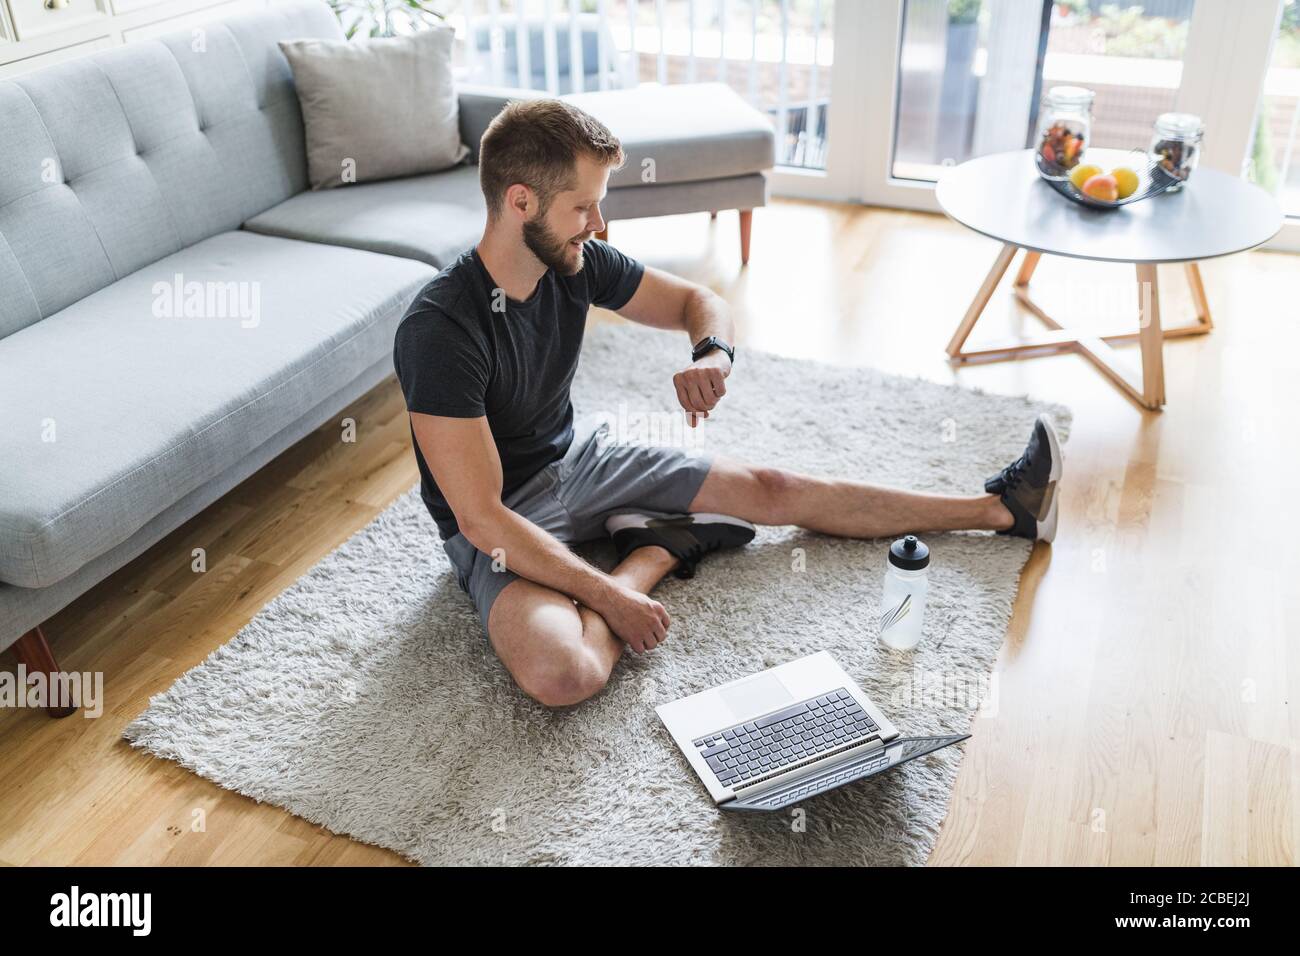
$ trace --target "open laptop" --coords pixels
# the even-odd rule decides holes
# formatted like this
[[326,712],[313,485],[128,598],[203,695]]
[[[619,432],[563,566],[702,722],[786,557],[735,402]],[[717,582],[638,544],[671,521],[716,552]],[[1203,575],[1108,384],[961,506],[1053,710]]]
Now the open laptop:
[[720,809],[767,811],[780,809],[966,739],[969,734],[905,738],[827,652],[823,651],[656,707],[658,715]]

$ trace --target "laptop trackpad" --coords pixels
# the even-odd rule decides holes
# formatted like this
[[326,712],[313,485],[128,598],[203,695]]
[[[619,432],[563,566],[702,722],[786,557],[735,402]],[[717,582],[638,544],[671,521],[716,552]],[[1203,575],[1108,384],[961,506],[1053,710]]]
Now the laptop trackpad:
[[737,721],[742,721],[779,708],[793,701],[793,697],[779,679],[773,675],[764,673],[728,687],[719,688],[718,692],[725,704],[729,707]]

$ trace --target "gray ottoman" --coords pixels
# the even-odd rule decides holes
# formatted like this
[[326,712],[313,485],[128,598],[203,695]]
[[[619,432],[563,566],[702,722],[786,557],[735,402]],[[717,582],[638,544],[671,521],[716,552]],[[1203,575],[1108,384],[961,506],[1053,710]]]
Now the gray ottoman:
[[627,163],[610,177],[608,195],[602,207],[606,221],[728,209],[739,209],[742,262],[748,262],[752,209],[766,204],[767,186],[766,172],[774,166],[775,138],[771,121],[723,83],[639,87],[635,89],[576,94],[563,97],[601,120],[620,138],[627,156]]

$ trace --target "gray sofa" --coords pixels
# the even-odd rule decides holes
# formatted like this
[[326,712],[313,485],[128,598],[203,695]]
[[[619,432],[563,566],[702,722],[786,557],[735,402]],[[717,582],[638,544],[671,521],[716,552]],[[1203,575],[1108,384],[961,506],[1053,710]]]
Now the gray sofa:
[[[436,271],[478,240],[485,214],[474,165],[429,176],[307,192],[302,119],[289,68],[275,43],[281,39],[342,36],[334,16],[320,0],[295,0],[270,10],[209,25],[203,52],[192,49],[192,31],[121,47],[0,82],[0,588],[0,652],[13,645],[29,668],[56,668],[39,625],[390,375],[392,336],[408,302]],[[667,145],[655,130],[630,124],[629,154],[643,147],[672,158],[666,179],[611,184],[608,218],[762,205],[772,146],[748,133],[748,170],[734,162],[735,148],[702,145],[693,134]],[[518,91],[464,90],[460,97],[461,137],[473,147],[506,98]],[[686,176],[688,159],[713,187]]]

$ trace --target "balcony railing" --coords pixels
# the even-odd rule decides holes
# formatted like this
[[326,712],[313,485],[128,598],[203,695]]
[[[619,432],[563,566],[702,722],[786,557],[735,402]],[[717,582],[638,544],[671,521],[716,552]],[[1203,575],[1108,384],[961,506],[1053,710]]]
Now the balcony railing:
[[470,81],[543,90],[554,94],[624,88],[650,83],[722,82],[729,85],[770,118],[777,133],[778,164],[813,169],[825,169],[831,65],[833,61],[832,19],[835,0],[460,0],[448,19],[457,29],[460,64]]

